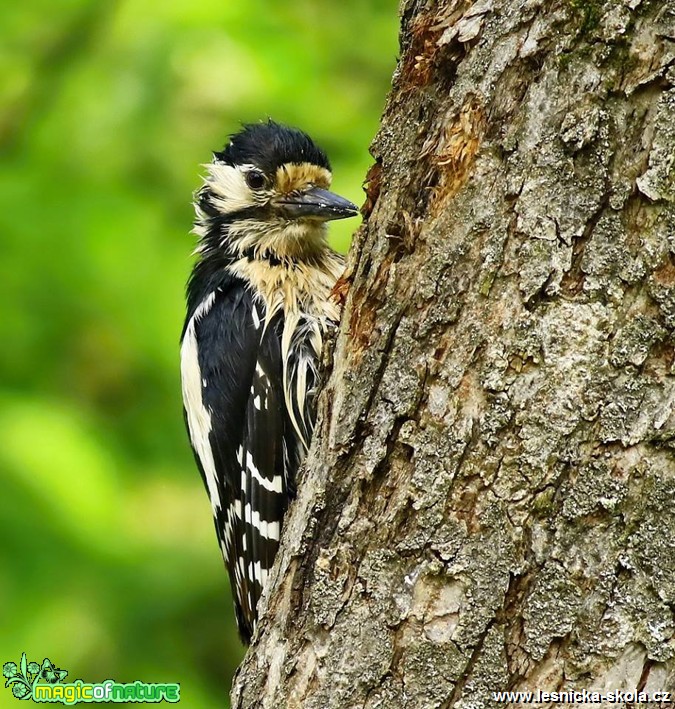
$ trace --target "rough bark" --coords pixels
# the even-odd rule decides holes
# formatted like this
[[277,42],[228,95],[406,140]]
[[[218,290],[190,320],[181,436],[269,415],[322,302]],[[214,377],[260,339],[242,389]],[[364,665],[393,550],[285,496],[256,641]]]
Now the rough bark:
[[366,217],[350,254],[343,319],[334,350],[333,367],[321,400],[321,419],[297,500],[292,507],[260,630],[235,680],[234,707],[477,707],[494,705],[490,692],[503,689],[675,689],[675,349],[675,5],[644,0],[497,0],[426,2],[403,0],[401,56],[373,153],[376,162],[368,175]]

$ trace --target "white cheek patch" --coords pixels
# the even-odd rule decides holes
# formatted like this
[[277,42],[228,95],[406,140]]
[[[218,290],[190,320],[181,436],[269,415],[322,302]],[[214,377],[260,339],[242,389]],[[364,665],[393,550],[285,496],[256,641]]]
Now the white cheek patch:
[[215,207],[225,214],[237,212],[257,204],[245,180],[245,173],[254,166],[247,165],[235,167],[219,162],[213,162],[205,166],[208,172],[206,180],[214,196],[212,200]]

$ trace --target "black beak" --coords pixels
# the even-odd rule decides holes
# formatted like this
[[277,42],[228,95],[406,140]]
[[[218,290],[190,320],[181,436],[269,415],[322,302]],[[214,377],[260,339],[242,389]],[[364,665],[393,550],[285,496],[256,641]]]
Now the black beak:
[[312,218],[324,221],[347,218],[358,215],[358,208],[353,203],[338,195],[322,188],[314,187],[302,193],[290,195],[279,202],[286,216],[290,218]]

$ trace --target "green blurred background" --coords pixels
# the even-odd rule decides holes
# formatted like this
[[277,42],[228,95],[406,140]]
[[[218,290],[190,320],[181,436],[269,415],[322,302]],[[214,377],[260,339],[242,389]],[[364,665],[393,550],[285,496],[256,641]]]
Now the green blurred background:
[[[305,128],[327,151],[334,166],[336,191],[361,204],[361,184],[370,162],[367,148],[376,131],[396,59],[397,0],[277,0],[25,0],[1,3],[0,20],[0,318],[4,340],[0,349],[0,559],[0,662],[49,659],[86,681],[180,681],[183,704],[193,709],[222,707],[243,650],[237,639],[227,581],[213,531],[209,505],[190,452],[182,422],[177,342],[183,315],[183,289],[191,264],[191,193],[199,184],[200,167],[242,122],[270,117]],[[333,244],[345,251],[357,220],[332,225]],[[0,707],[16,705],[9,689],[0,686]]]

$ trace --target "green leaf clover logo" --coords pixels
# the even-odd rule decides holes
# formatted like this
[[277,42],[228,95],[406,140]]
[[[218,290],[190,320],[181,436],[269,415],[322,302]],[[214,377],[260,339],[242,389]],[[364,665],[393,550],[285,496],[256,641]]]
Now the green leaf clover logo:
[[6,662],[3,666],[3,676],[8,679],[13,677],[18,674],[18,669],[16,663],[12,662]]
[[27,699],[30,694],[30,689],[28,685],[24,683],[17,683],[13,685],[12,690],[14,696],[19,699]]
[[5,687],[11,687],[12,694],[18,699],[31,699],[33,688],[41,679],[51,684],[55,684],[64,680],[68,672],[57,667],[46,657],[41,665],[33,661],[27,662],[26,654],[23,652],[19,665],[13,662],[6,662],[3,666],[3,675],[6,679]]

